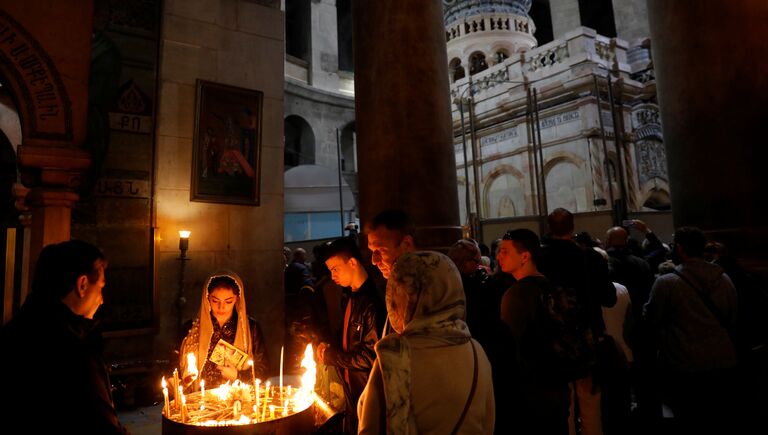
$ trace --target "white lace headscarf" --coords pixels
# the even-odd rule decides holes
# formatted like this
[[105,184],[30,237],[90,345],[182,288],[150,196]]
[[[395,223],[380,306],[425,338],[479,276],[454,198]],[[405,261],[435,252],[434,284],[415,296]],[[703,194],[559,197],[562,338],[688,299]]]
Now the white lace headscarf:
[[428,337],[446,345],[459,345],[469,341],[471,336],[465,321],[465,297],[460,275],[452,261],[444,255],[436,252],[423,251],[405,254],[398,258],[387,284],[386,303],[389,317],[396,332],[385,337],[376,344],[375,348],[383,379],[388,434],[415,434],[415,419],[411,407],[411,347],[408,339],[415,337]]
[[[237,313],[237,329],[233,345],[249,355],[249,359],[253,359],[252,348],[252,339],[247,315],[243,281],[236,273],[229,271],[220,271],[210,276],[206,281],[202,289],[200,309],[197,317],[194,321],[192,327],[182,343],[180,355],[180,366],[182,375],[187,373],[187,353],[195,352],[198,372],[202,374],[202,369],[207,357],[213,330],[213,326],[211,318],[211,307],[208,299],[210,282],[215,278],[224,276],[233,279],[239,288],[239,296],[235,305],[235,309]],[[243,369],[242,365],[236,369]]]

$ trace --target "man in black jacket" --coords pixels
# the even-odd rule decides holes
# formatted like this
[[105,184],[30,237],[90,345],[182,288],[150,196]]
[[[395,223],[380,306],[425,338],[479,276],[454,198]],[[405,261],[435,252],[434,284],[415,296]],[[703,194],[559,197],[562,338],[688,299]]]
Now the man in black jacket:
[[354,240],[350,238],[341,238],[331,243],[326,250],[326,264],[331,273],[331,277],[337,284],[350,290],[345,306],[342,336],[340,346],[332,346],[327,343],[321,343],[317,350],[319,361],[342,370],[341,376],[343,380],[347,406],[344,427],[345,432],[349,434],[357,434],[357,402],[367,382],[369,373],[376,357],[374,345],[380,338],[379,333],[383,328],[384,310],[383,305],[378,298],[374,282],[368,275],[363,266],[360,252]]
[[35,268],[31,291],[20,311],[2,330],[0,342],[5,354],[0,365],[5,390],[13,400],[6,400],[0,415],[6,421],[29,422],[41,433],[71,433],[126,434],[126,430],[119,422],[113,404],[107,368],[95,343],[100,337],[93,333],[95,324],[93,318],[103,301],[102,290],[105,284],[104,273],[107,263],[101,251],[89,243],[73,240],[45,247],[41,252]]
[[[595,341],[599,341],[604,334],[605,326],[602,314],[602,308],[615,306],[617,298],[615,288],[609,279],[607,263],[600,254],[592,249],[583,249],[574,240],[574,217],[567,209],[557,208],[548,217],[549,233],[543,244],[539,266],[539,271],[545,275],[553,285],[571,288],[575,291],[577,301],[585,310]],[[579,406],[581,433],[587,435],[602,434],[600,389],[593,382],[592,374],[573,382],[575,396]],[[575,424],[574,413],[571,411],[571,425]]]

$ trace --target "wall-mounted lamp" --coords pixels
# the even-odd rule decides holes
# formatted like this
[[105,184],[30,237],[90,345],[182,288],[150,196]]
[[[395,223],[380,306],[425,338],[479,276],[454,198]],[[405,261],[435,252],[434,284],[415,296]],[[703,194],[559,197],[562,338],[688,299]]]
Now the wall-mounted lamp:
[[186,253],[189,248],[189,238],[192,232],[188,230],[179,230],[179,248],[181,252],[181,257],[184,258],[186,257]]

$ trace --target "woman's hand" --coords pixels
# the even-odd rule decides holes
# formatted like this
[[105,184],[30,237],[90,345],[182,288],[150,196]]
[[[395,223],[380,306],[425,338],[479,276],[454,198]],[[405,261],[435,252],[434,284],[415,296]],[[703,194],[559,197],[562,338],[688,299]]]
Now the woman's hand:
[[237,369],[229,361],[225,361],[224,365],[219,365],[217,367],[221,374],[224,378],[230,381],[234,381],[237,377],[238,373]]

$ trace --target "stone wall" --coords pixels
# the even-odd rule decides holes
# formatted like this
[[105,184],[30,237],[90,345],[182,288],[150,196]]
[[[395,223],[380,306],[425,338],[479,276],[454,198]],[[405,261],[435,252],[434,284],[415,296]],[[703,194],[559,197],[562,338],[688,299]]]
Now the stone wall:
[[[217,269],[226,268],[237,272],[244,280],[249,313],[261,323],[273,369],[277,367],[282,342],[284,309],[282,253],[283,219],[283,100],[284,12],[246,1],[228,0],[213,2],[201,0],[167,0],[165,4],[161,52],[160,85],[156,161],[156,297],[159,309],[159,334],[156,341],[156,353],[168,352],[175,343],[176,318],[175,301],[178,290],[179,264],[178,229],[192,230],[184,288],[188,300],[182,316],[184,320],[192,318],[199,306],[202,287],[207,276]],[[190,195],[196,83],[197,78],[263,92],[260,206],[191,202]]]

